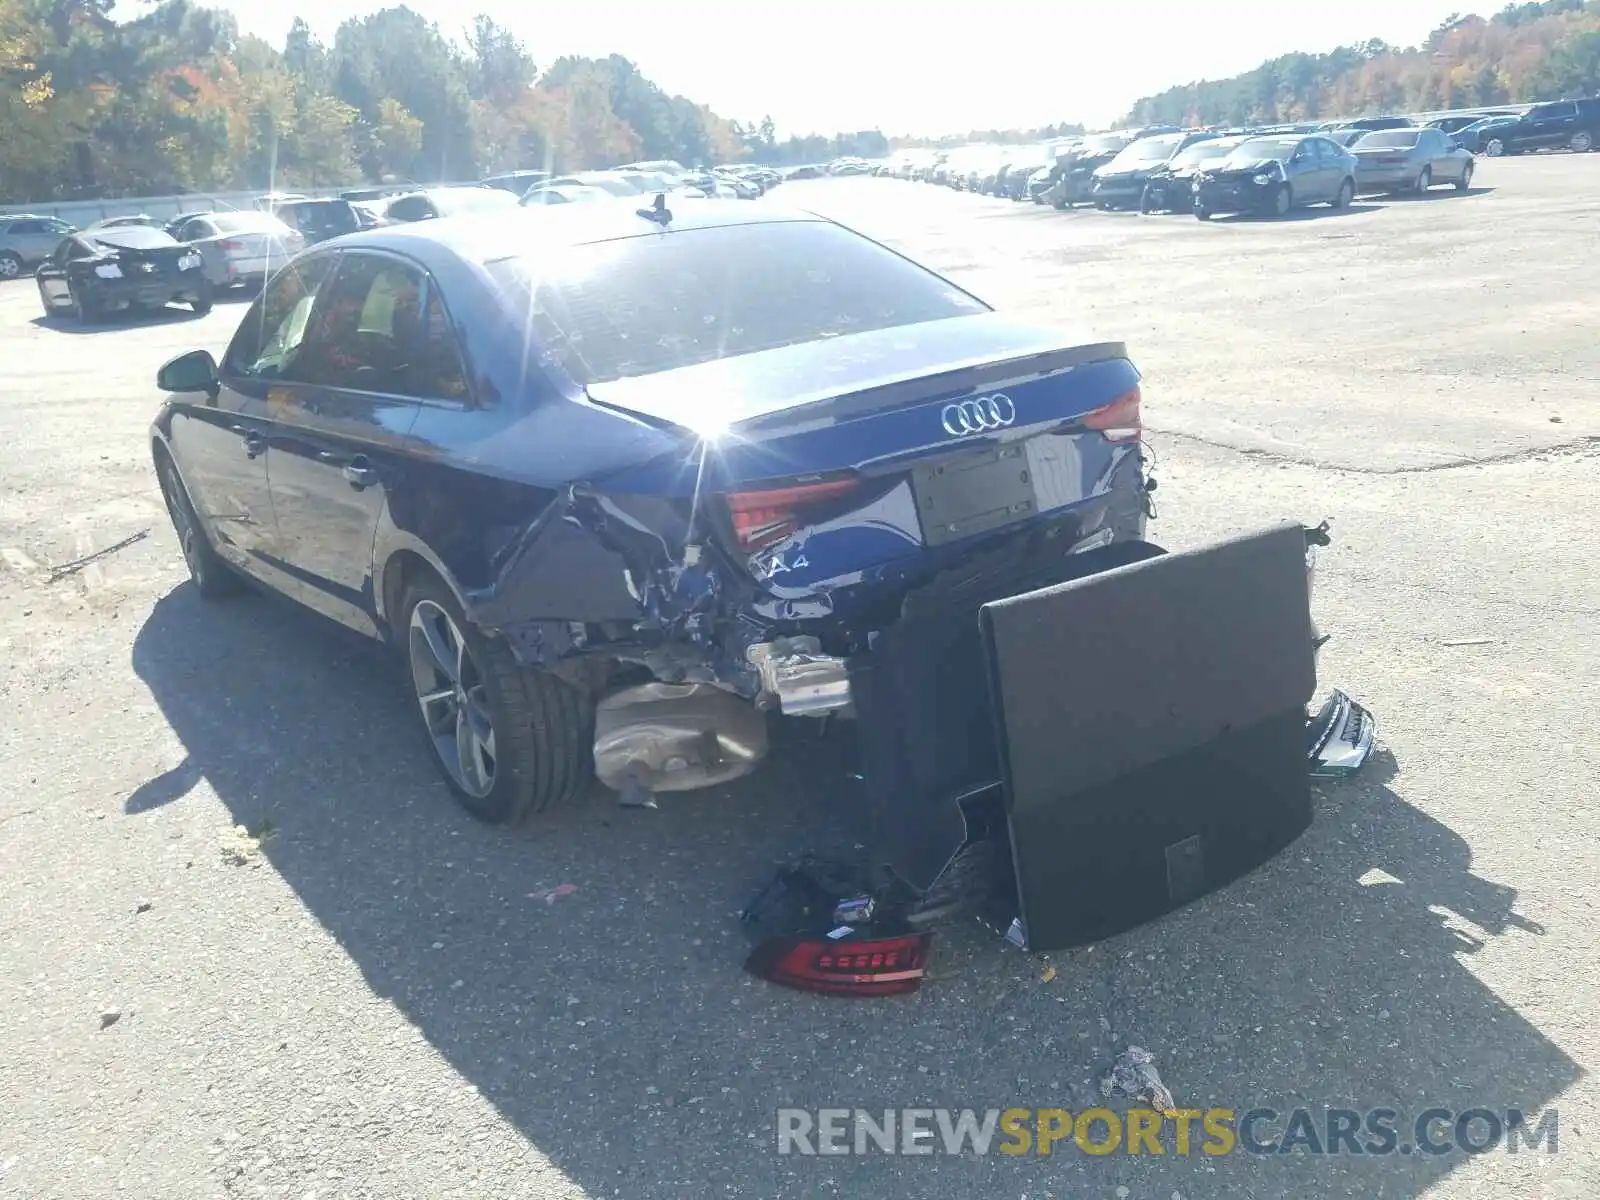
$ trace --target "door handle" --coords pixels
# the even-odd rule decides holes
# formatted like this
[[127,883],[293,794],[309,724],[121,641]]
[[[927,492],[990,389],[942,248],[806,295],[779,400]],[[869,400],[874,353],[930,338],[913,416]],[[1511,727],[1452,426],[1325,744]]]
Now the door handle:
[[343,476],[355,489],[359,490],[378,482],[378,473],[364,455],[359,455],[343,465],[341,471]]
[[232,427],[232,431],[238,434],[242,437],[247,457],[251,459],[258,457],[268,449],[267,439],[259,433],[246,427],[237,425]]

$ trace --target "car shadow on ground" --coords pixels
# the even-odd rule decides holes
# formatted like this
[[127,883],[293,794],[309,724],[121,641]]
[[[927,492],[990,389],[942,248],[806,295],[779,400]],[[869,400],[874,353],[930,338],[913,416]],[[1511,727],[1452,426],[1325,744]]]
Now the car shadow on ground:
[[[886,1195],[915,1170],[924,1189],[971,1193],[971,1160],[778,1156],[774,1128],[777,1107],[1058,1107],[1078,1111],[1103,1103],[1097,1082],[1121,1044],[1149,1047],[1182,1107],[1273,1108],[1397,1108],[1403,1124],[1429,1107],[1541,1110],[1579,1076],[1575,1063],[1476,978],[1462,961],[1494,938],[1540,936],[1514,912],[1516,891],[1473,874],[1468,844],[1390,790],[1394,760],[1380,757],[1364,777],[1320,792],[1314,828],[1265,868],[1184,910],[1090,949],[1055,956],[1056,976],[975,924],[942,933],[927,986],[904,1000],[850,1002],[783,991],[740,972],[746,946],[734,915],[778,860],[804,849],[828,850],[862,802],[846,758],[812,737],[781,744],[760,773],[731,787],[664,798],[659,811],[621,809],[604,797],[559,815],[535,832],[486,829],[457,812],[436,776],[388,652],[268,596],[207,606],[187,583],[161,599],[136,636],[132,665],[186,749],[187,759],[126,798],[128,820],[177,802],[204,780],[242,825],[275,827],[264,854],[365,976],[525,1138],[589,1195]],[[1467,1156],[1386,1155],[1087,1156],[1068,1147],[1049,1158],[992,1156],[981,1165],[985,1193],[1109,1194],[1112,1187],[1184,1197],[1417,1195]],[[1283,1135],[1282,1118],[1257,1130],[1260,1139]]]
[[162,326],[198,320],[199,316],[188,308],[169,305],[163,308],[134,314],[119,313],[86,325],[75,317],[61,314],[49,315],[41,314],[31,319],[31,325],[54,332],[73,334],[96,334],[141,327]]

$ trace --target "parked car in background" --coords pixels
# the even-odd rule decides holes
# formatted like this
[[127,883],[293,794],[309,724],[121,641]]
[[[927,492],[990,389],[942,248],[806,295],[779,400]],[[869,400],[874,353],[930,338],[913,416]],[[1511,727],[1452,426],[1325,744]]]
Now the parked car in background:
[[467,186],[451,187],[447,186],[424,190],[400,196],[388,201],[384,216],[391,222],[411,222],[476,212],[483,212],[516,206],[519,199],[510,193],[497,188]]
[[520,203],[525,206],[534,207],[538,206],[574,203],[589,203],[599,201],[608,201],[616,199],[611,193],[599,188],[585,185],[554,185],[530,190]]
[[480,181],[483,186],[492,187],[511,192],[519,197],[531,187],[550,178],[551,172],[539,170],[517,170],[487,177]]
[[312,199],[286,202],[276,207],[274,215],[301,234],[307,244],[315,244],[362,228],[361,220],[349,200],[340,199]]
[[1125,131],[1086,136],[1067,157],[1059,161],[1053,171],[1055,177],[1042,199],[1059,209],[1066,208],[1091,201],[1094,170],[1110,162],[1135,139]]
[[259,211],[270,212],[278,205],[286,202],[303,200],[309,198],[302,194],[289,192],[274,192],[269,192],[258,198],[253,202],[255,208]]
[[168,221],[146,214],[134,214],[110,217],[92,223],[85,228],[91,229],[114,228],[130,226],[142,226],[152,228],[166,228]]
[[1600,142],[1600,97],[1536,104],[1519,117],[1496,128],[1482,140],[1482,153],[1492,157],[1502,154],[1518,154],[1536,150],[1565,148],[1577,152],[1591,152]]
[[1435,127],[1377,131],[1365,135],[1349,149],[1356,159],[1356,189],[1359,194],[1409,192],[1424,193],[1435,184],[1450,183],[1463,192],[1469,188],[1474,167],[1474,156]]
[[26,270],[48,259],[67,236],[75,232],[75,227],[52,216],[21,214],[0,217],[0,280],[19,277]]
[[1343,147],[1350,148],[1373,131],[1362,128],[1338,128],[1319,134]]
[[214,289],[223,289],[238,286],[260,286],[270,274],[306,245],[305,237],[272,214],[250,211],[218,212],[181,217],[168,225],[167,232],[179,242],[186,244],[202,257],[205,277]]
[[188,304],[197,316],[204,316],[213,307],[213,295],[200,254],[162,230],[143,226],[124,226],[77,232],[60,241],[53,254],[37,269],[35,277],[46,317],[74,316],[83,324],[96,324],[115,312],[151,310],[176,302]]
[[1355,193],[1356,160],[1350,151],[1325,137],[1291,135],[1249,138],[1238,146],[1223,161],[1197,175],[1192,186],[1195,215],[1203,220],[1221,212],[1282,217],[1297,207],[1325,203],[1339,209],[1348,206]]
[[1520,118],[1514,114],[1485,117],[1449,135],[1455,144],[1472,153],[1495,157],[1502,155],[1505,149],[1504,130],[1518,122]]
[[529,194],[540,189],[555,186],[584,186],[597,188],[617,197],[641,194],[641,188],[629,179],[627,175],[640,173],[629,169],[619,169],[615,171],[596,171],[561,175],[536,184],[523,197],[524,201]]
[[1195,177],[1210,164],[1218,164],[1248,139],[1251,135],[1228,135],[1194,142],[1169,159],[1148,176],[1140,202],[1141,212],[1189,212],[1193,205],[1192,183]]
[[1156,173],[1162,170],[1173,156],[1190,145],[1212,139],[1216,135],[1201,131],[1156,134],[1140,138],[1128,145],[1111,160],[1093,171],[1091,198],[1096,207],[1102,209],[1139,208],[1144,195],[1146,183]]
[[1415,127],[1416,123],[1410,116],[1391,115],[1368,117],[1342,122],[1337,128],[1351,130],[1358,129],[1370,131]]
[[1452,135],[1491,116],[1518,116],[1515,112],[1486,110],[1476,112],[1450,115],[1432,119],[1425,122],[1427,127],[1438,129],[1447,135]]

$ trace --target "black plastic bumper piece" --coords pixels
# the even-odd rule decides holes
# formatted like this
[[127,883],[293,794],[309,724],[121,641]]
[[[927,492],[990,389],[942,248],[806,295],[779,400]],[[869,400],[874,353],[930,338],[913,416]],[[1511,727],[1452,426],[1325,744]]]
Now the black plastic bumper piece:
[[1194,551],[1168,555],[1145,543],[1130,543],[1048,565],[1063,578],[997,593],[1011,581],[980,577],[927,598],[875,646],[858,695],[868,783],[882,821],[882,858],[913,887],[929,886],[966,839],[963,801],[998,786],[1012,850],[1021,940],[1032,950],[1051,950],[1094,941],[1135,926],[1229,882],[1270,858],[1304,831],[1311,819],[1305,708],[1316,686],[1303,527],[1288,525]]

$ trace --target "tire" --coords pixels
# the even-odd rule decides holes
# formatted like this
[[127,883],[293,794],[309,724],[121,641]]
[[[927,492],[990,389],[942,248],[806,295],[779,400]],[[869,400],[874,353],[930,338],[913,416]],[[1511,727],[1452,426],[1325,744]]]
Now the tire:
[[68,285],[73,304],[73,309],[80,324],[87,326],[99,324],[104,320],[105,314],[99,303],[91,295],[87,295]]
[[1335,199],[1331,203],[1331,207],[1336,210],[1341,210],[1349,207],[1353,201],[1355,192],[1354,180],[1346,178],[1341,184]]
[[1278,186],[1273,195],[1273,207],[1271,215],[1276,219],[1283,219],[1287,217],[1294,207],[1294,199],[1292,185],[1285,183]]
[[214,296],[209,283],[204,283],[197,295],[196,299],[190,302],[191,309],[196,317],[203,317],[210,313],[214,305]]
[[1593,149],[1594,141],[1592,134],[1585,130],[1580,130],[1572,134],[1567,147],[1572,151],[1578,153],[1586,153]]
[[1505,154],[1507,148],[1503,140],[1499,138],[1491,138],[1484,144],[1483,151],[1486,156],[1491,157],[1498,157]]
[[0,252],[0,279],[11,279],[19,277],[23,273],[24,263],[20,256],[10,251]]
[[215,602],[243,591],[243,581],[214,550],[197,516],[170,454],[163,449],[156,453],[157,477],[194,587],[203,599]]
[[1200,206],[1196,206],[1193,210],[1195,216],[1198,220],[1205,221],[1209,221],[1213,215],[1210,209]]
[[1425,166],[1419,174],[1412,189],[1415,195],[1426,195],[1433,183],[1431,167]]
[[1454,186],[1458,191],[1465,192],[1470,190],[1472,176],[1474,170],[1473,165],[1469,162],[1464,167],[1461,177]]
[[[467,620],[451,591],[435,575],[423,573],[405,588],[394,639],[403,656],[405,680],[417,702],[417,712],[435,764],[459,804],[471,815],[487,824],[514,825],[574,800],[592,776],[593,706],[589,699],[572,685],[546,672],[520,666],[503,640],[485,636]],[[439,646],[449,658],[452,625],[466,648],[455,678],[437,667],[440,655],[427,647]],[[462,765],[463,725],[467,728],[469,765]],[[488,742],[471,732],[487,724]],[[424,693],[438,698],[425,704]],[[445,699],[441,693],[453,688],[453,695]],[[463,704],[470,714],[461,719]]]

